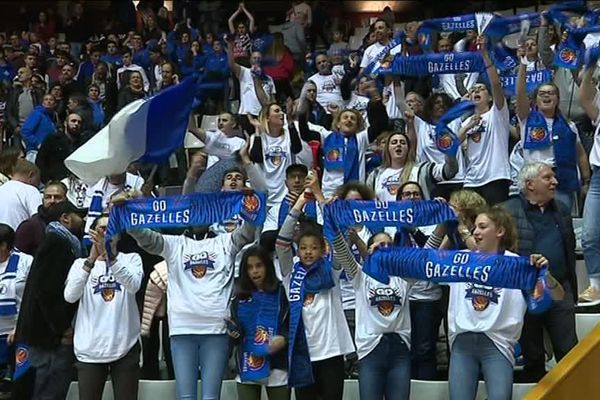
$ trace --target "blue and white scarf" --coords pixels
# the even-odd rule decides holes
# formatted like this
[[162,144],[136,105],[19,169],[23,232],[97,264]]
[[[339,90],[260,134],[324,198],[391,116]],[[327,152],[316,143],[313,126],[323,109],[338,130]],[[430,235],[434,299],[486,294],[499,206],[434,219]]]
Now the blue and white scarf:
[[571,69],[575,69],[579,67],[582,61],[584,53],[583,42],[584,38],[590,33],[600,32],[600,26],[596,25],[597,26],[592,26],[580,28],[567,28],[568,34],[567,39],[560,42],[556,51],[554,60],[554,64],[559,67]]
[[209,225],[229,219],[238,213],[245,221],[258,225],[262,225],[265,219],[266,209],[266,194],[251,192],[247,193],[239,192],[194,193],[180,196],[168,196],[156,198],[142,198],[131,200],[123,204],[113,207],[110,212],[110,217],[105,239],[108,249],[112,237],[128,229],[143,228],[161,228],[198,226]]
[[539,13],[535,12],[533,13],[525,13],[512,16],[503,16],[495,15],[491,22],[489,24],[486,30],[486,35],[490,37],[499,39],[503,37],[520,31],[522,26],[523,21],[530,21],[530,27],[535,27],[539,26],[541,21]]
[[288,353],[288,364],[289,368],[288,387],[301,387],[311,385],[314,381],[309,351],[302,316],[302,309],[306,295],[314,295],[320,292],[328,290],[335,286],[330,263],[323,258],[308,268],[304,266],[299,262],[294,265],[290,279],[289,287],[290,321]]
[[553,302],[550,292],[545,282],[547,268],[538,269],[531,265],[529,258],[479,253],[464,251],[424,249],[404,247],[378,249],[368,258],[363,266],[363,272],[382,283],[388,284],[391,276],[397,276],[440,283],[466,282],[495,287],[522,290],[531,313],[541,313],[547,310]]
[[407,228],[433,225],[450,221],[456,224],[457,218],[454,212],[447,203],[434,200],[391,202],[352,200],[338,200],[324,206],[324,234],[327,240],[333,242],[337,231],[344,232],[352,226],[363,225],[373,232],[378,232],[389,226]]
[[574,192],[580,189],[579,181],[577,171],[576,142],[576,134],[572,131],[563,115],[559,112],[556,113],[553,123],[551,136],[544,116],[536,110],[531,110],[527,119],[525,130],[525,139],[523,145],[523,149],[534,150],[544,150],[551,146],[553,147],[556,169],[556,173],[559,189],[566,192]]
[[5,271],[0,276],[0,316],[17,316],[16,284],[17,270],[20,258],[19,253],[17,252],[12,252],[9,257]]
[[393,37],[390,41],[379,53],[365,68],[362,75],[375,77],[378,73],[381,68],[381,63],[390,52],[395,48],[402,45],[405,35],[402,31]]
[[93,193],[87,216],[84,231],[83,242],[85,246],[91,246],[92,244],[91,236],[89,232],[93,223],[98,217],[102,215],[103,209],[103,202],[104,192],[101,190],[97,190]]
[[253,381],[261,381],[267,379],[270,374],[269,345],[271,340],[277,334],[279,327],[280,295],[281,287],[274,292],[265,292],[253,291],[251,297],[238,303],[237,316],[244,334],[242,341],[241,350],[238,355],[239,359],[240,375],[242,382]]
[[395,56],[390,73],[395,75],[418,76],[422,76],[442,74],[455,74],[477,72],[483,71],[485,67],[483,59],[479,52],[462,52],[458,53],[437,53],[415,56]]
[[502,42],[498,42],[495,46],[490,46],[490,55],[495,66],[501,73],[509,71],[515,69],[519,64],[519,60],[517,59],[516,52],[508,47]]
[[[532,94],[538,87],[552,80],[552,74],[551,70],[545,69],[526,71],[526,89],[528,94]],[[500,74],[500,82],[502,86],[504,94],[507,96],[516,96],[516,90],[517,74],[509,74]]]
[[337,131],[334,131],[326,137],[323,144],[324,156],[324,169],[330,171],[343,171],[344,175],[344,183],[353,180],[358,180],[360,167],[359,160],[358,142],[355,133],[347,136]]
[[435,139],[436,147],[443,153],[452,157],[455,157],[460,146],[460,142],[456,133],[449,128],[449,124],[453,121],[464,116],[465,115],[472,114],[475,109],[475,104],[471,101],[461,101],[450,108],[440,119],[435,128]]
[[[289,213],[289,211],[292,206],[289,201],[285,200],[281,203],[278,215],[278,229],[280,229],[284,223],[285,219]],[[310,218],[316,222],[317,220],[317,206],[315,200],[309,200],[304,206],[303,211],[306,216]]]
[[426,49],[430,49],[432,45],[432,32],[463,32],[469,30],[477,30],[477,22],[474,14],[467,14],[465,15],[457,16],[426,20],[421,24],[417,32],[418,39],[422,47]]
[[53,221],[48,224],[46,228],[46,233],[51,233],[55,234],[68,241],[73,252],[76,258],[81,258],[85,256],[85,250],[83,245],[81,241],[63,225],[57,221]]

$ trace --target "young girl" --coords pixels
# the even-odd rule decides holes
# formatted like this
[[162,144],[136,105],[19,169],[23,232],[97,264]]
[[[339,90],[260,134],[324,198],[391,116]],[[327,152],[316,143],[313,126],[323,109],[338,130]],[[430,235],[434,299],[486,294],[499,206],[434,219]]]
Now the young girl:
[[[273,262],[268,252],[260,247],[250,247],[244,254],[241,263],[237,292],[231,306],[233,320],[237,328],[228,334],[238,342],[238,365],[237,390],[239,399],[260,400],[262,388],[265,385],[269,400],[288,400],[291,392],[287,386],[287,336],[289,321],[289,306],[283,287],[277,279]],[[252,354],[252,347],[262,345],[266,354]],[[264,373],[254,379],[251,375],[252,370]]]
[[[478,385],[479,373],[483,374],[489,399],[510,399],[512,395],[514,356],[514,348],[520,336],[527,305],[521,290],[489,287],[470,283],[451,283],[448,318],[450,350],[449,383],[450,399],[470,399],[475,397]],[[493,207],[479,214],[475,222],[474,238],[476,243],[476,252],[517,256],[509,250],[516,248],[517,232],[508,212],[499,207]],[[531,263],[538,268],[548,265],[548,260],[540,254],[531,254]],[[547,274],[547,286],[552,289],[553,296],[559,296],[562,288],[551,276]]]
[[118,253],[113,260],[108,260],[106,256],[104,236],[108,223],[108,215],[103,214],[94,221],[90,231],[93,241],[91,252],[87,259],[79,258],[73,263],[65,283],[64,296],[66,301],[72,303],[79,302],[74,332],[74,351],[78,362],[79,398],[101,398],[107,376],[110,371],[115,399],[130,399],[137,398],[138,392],[140,345],[140,318],[135,295],[140,288],[143,276],[142,261],[140,255],[133,253],[128,254]]
[[306,400],[320,398],[331,400],[341,400],[343,396],[344,378],[344,355],[354,352],[352,340],[344,315],[339,287],[339,279],[340,271],[333,271],[325,258],[326,252],[326,245],[323,235],[315,228],[301,229],[297,240],[299,261],[294,263],[292,252],[292,240],[294,229],[307,198],[301,195],[282,226],[276,245],[276,249],[290,306],[289,361],[289,387],[295,387],[296,400]]

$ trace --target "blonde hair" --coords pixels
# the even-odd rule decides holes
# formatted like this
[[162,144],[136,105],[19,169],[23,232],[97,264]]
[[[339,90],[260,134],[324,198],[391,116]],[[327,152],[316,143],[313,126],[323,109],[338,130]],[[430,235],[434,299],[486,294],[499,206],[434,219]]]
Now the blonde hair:
[[462,189],[454,192],[450,195],[449,203],[454,207],[459,209],[463,219],[469,223],[473,224],[480,211],[488,206],[485,199],[475,191],[466,189]]
[[357,120],[357,129],[356,134],[364,129],[364,121],[362,116],[360,112],[354,109],[352,109],[346,108],[336,115],[334,117],[332,124],[332,130],[337,130],[342,114],[348,112],[352,113],[356,116]]
[[260,124],[261,130],[260,134],[261,133],[270,133],[270,131],[268,121],[270,116],[271,108],[271,107],[275,105],[279,106],[279,104],[275,102],[272,102],[263,107],[260,112],[259,115],[258,119]]

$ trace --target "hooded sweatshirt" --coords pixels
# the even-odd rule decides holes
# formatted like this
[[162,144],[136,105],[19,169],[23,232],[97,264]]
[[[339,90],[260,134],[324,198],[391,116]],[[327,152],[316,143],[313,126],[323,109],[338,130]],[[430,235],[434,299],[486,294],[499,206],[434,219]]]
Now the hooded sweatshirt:
[[47,109],[42,106],[37,106],[25,120],[21,132],[26,145],[26,151],[37,150],[39,145],[43,142],[46,137],[56,131],[56,126],[53,117],[53,111]]

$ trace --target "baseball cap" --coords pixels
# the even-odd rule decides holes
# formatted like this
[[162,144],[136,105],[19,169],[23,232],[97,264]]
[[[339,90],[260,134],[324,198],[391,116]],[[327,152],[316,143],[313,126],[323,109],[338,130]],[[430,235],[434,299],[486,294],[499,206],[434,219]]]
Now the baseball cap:
[[54,204],[49,208],[48,213],[49,221],[58,221],[63,214],[69,214],[73,213],[78,215],[84,218],[87,214],[87,209],[83,208],[79,208],[69,201],[65,200]]

